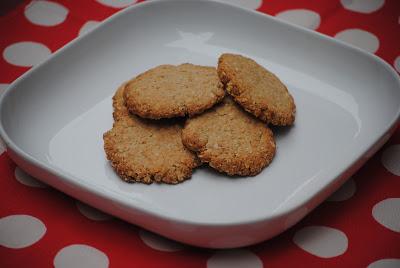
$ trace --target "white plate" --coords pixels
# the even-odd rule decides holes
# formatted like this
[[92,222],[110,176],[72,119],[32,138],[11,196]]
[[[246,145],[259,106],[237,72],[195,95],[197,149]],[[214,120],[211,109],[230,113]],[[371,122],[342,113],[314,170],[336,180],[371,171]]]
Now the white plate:
[[[292,226],[332,193],[374,153],[389,137],[399,116],[400,99],[399,78],[389,66],[378,58],[325,36],[284,23],[266,15],[217,2],[183,1],[158,1],[135,5],[113,16],[91,33],[69,44],[56,53],[50,60],[30,71],[12,84],[1,100],[1,132],[13,160],[26,171],[60,190],[111,214],[173,239],[197,246],[220,248],[249,245],[269,238]],[[154,66],[165,63],[176,64],[186,62],[215,66],[219,55],[225,52],[240,53],[251,57],[278,75],[287,85],[297,104],[297,116],[295,126],[290,128],[276,128],[277,154],[271,165],[255,178],[230,178],[203,167],[196,170],[191,180],[176,186],[128,184],[121,181],[107,162],[103,150],[102,134],[112,126],[111,95],[122,82]]]

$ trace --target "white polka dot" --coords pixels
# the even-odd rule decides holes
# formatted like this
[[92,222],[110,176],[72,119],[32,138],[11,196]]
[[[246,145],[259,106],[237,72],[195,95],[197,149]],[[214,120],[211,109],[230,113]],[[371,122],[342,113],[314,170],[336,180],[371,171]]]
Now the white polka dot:
[[34,178],[28,174],[18,167],[16,167],[14,173],[16,180],[23,184],[27,186],[33,187],[44,188],[46,187],[46,184],[43,183]]
[[73,268],[77,267],[94,268],[103,268],[108,267],[109,263],[108,257],[101,251],[93,247],[86,245],[78,244],[74,244],[63,248],[57,253],[54,259],[54,264],[55,268]]
[[394,65],[394,66],[398,73],[399,72],[400,74],[400,56],[396,57],[396,58],[393,65]]
[[217,251],[207,262],[207,268],[239,268],[243,267],[250,268],[259,268],[263,267],[262,262],[259,257],[252,252],[248,250],[240,249],[236,249],[234,250],[225,250]]
[[44,45],[39,43],[33,42],[20,42],[7,46],[3,52],[3,56],[5,60],[11,64],[28,67],[36,65],[44,61],[51,55],[51,51]]
[[88,218],[92,220],[99,221],[101,221],[111,219],[111,216],[96,209],[92,207],[78,201],[76,201],[76,205],[81,214]]
[[293,238],[293,242],[302,249],[312,254],[322,258],[329,258],[338,256],[342,254],[347,250],[348,244],[348,240],[345,234],[341,231],[333,228],[322,226],[308,226],[296,232]]
[[283,20],[288,22],[294,24],[310,29],[314,30],[318,28],[320,24],[321,19],[319,14],[313,11],[304,9],[295,9],[293,10],[288,10],[277,14],[276,17]]
[[244,7],[242,8],[254,9],[254,10],[259,8],[260,6],[261,8],[262,0],[218,0],[221,2],[229,3],[237,6]]
[[142,241],[148,246],[156,250],[170,252],[178,251],[183,249],[183,245],[179,243],[160,236],[150,232],[143,230],[139,230],[139,235]]
[[98,26],[101,23],[98,21],[87,21],[81,28],[79,32],[79,36],[80,36],[89,32]]
[[4,246],[4,247],[16,249],[23,248],[30,246],[38,241],[43,237],[46,232],[46,228],[42,221],[34,217],[27,215],[11,215],[0,219],[0,245]]
[[136,3],[136,0],[95,0],[98,2],[104,5],[115,8],[123,8],[135,3]]
[[356,185],[353,179],[349,179],[345,184],[341,186],[338,190],[327,199],[327,201],[343,201],[348,199],[352,197],[354,194],[356,190]]
[[385,1],[383,0],[342,0],[340,1],[344,8],[353,11],[363,13],[371,13],[378,10],[383,6]]
[[374,35],[373,34],[363,30],[359,29],[348,29],[335,34],[335,38],[339,39],[364,50],[371,53],[375,53],[378,50],[379,46],[379,39]]
[[400,232],[400,198],[388,198],[378,203],[373,207],[372,211],[372,215],[375,220],[382,225],[387,228],[395,232]]
[[377,261],[376,261],[370,264],[367,268],[396,268],[400,267],[400,259],[382,259]]
[[381,161],[385,168],[390,172],[395,175],[400,176],[400,144],[396,144],[386,148],[382,155]]
[[27,5],[24,12],[25,16],[31,23],[42,26],[54,26],[64,22],[68,13],[68,9],[61,5],[57,3],[49,1],[41,0],[36,1],[32,1],[29,5]]

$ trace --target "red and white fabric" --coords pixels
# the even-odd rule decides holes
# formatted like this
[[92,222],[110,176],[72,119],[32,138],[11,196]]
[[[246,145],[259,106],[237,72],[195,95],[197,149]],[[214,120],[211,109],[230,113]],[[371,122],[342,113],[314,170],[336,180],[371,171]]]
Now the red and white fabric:
[[[362,267],[377,268],[400,267],[400,128],[386,145],[373,157],[337,192],[293,228],[273,239],[251,247],[231,250],[208,250],[195,248],[165,239],[98,211],[41,183],[18,168],[8,157],[2,144],[0,148],[0,267],[174,267],[206,267],[210,268],[231,267]],[[53,52],[70,41],[94,28],[103,20],[119,10],[140,1],[130,0],[44,0],[30,1],[26,0],[11,8],[13,1],[1,5],[0,20],[0,92],[5,91],[10,83],[29,69],[50,57]],[[224,0],[235,4],[269,14],[290,22],[334,37],[359,47],[384,59],[400,73],[400,0],[331,0],[321,1],[299,0],[290,1],[274,0]]]

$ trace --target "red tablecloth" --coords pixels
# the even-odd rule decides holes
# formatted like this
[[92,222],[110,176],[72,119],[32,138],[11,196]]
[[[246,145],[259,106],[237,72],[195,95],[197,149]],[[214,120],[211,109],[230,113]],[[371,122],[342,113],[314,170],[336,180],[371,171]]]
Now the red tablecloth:
[[[95,210],[37,181],[16,167],[4,151],[4,147],[0,145],[0,267],[108,267],[277,267],[400,267],[400,129],[389,142],[336,193],[297,225],[274,239],[248,248],[229,250],[209,250],[194,248],[167,240]],[[30,68],[49,57],[56,50],[79,35],[88,31],[110,15],[135,2],[135,0],[79,0],[54,0],[50,1],[23,1],[11,9],[12,1],[2,5],[0,21],[0,90],[6,90],[7,85]],[[232,0],[231,2],[248,8],[252,8],[346,41],[381,57],[400,72],[400,0],[337,0],[321,1],[299,0],[293,1],[271,0]]]

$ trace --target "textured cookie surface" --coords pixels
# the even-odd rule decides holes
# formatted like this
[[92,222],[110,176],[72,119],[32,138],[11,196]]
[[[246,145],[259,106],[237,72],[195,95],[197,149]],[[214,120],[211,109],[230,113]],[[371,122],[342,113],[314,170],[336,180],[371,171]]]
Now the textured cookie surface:
[[225,98],[223,102],[204,113],[195,117],[188,119],[182,132],[182,140],[185,146],[196,152],[201,161],[209,163],[209,165],[219,171],[224,172],[230,175],[240,175],[244,176],[257,174],[272,161],[276,148],[275,142],[271,131],[265,124],[243,110],[229,98]]
[[177,66],[171,65],[161,65],[147,71],[128,82],[125,93],[125,98],[126,104],[130,112],[134,113],[144,118],[159,119],[198,114],[211,107],[216,103],[222,100],[225,94],[222,83],[220,82],[215,68],[188,64],[182,64]]
[[129,113],[124,104],[123,94],[124,86],[118,89],[113,99],[114,115],[115,122],[112,129],[104,134],[104,148],[108,159],[113,167],[123,180],[130,182],[140,182],[144,183],[161,182],[175,184],[190,178],[192,171],[199,163],[197,157],[183,146],[181,139],[181,135],[182,125],[178,122],[165,121],[165,120],[155,122],[140,118]]
[[288,91],[285,85],[273,74],[251,59],[239,55],[231,54],[224,54],[220,56],[218,63],[218,74],[221,80],[226,86],[227,92],[246,110],[262,120],[270,123],[274,125],[289,125],[294,124],[296,107],[293,98]]
[[135,120],[137,118],[133,115],[131,115],[125,105],[124,96],[124,92],[126,84],[125,82],[124,84],[119,87],[115,93],[112,99],[113,113],[113,117],[114,121],[117,121],[124,118],[131,117],[132,120]]

